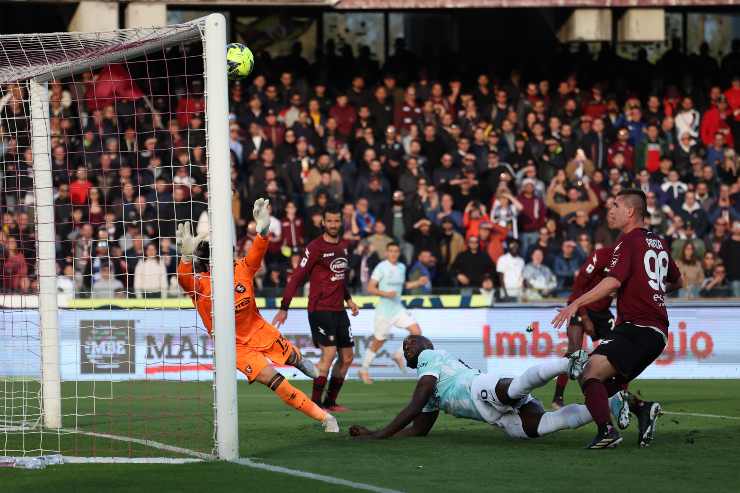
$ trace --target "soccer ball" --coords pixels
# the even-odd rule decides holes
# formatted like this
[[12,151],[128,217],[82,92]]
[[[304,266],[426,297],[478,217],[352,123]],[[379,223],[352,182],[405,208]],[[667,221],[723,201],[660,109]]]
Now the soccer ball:
[[227,52],[226,52],[228,76],[231,79],[235,79],[248,76],[254,68],[254,57],[251,51],[246,45],[239,43],[231,43],[227,45]]

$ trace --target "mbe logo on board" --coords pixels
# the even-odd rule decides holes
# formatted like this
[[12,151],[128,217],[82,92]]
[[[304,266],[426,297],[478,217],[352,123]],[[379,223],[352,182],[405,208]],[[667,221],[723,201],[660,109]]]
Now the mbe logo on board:
[[80,324],[80,374],[130,374],[135,373],[135,334],[134,321],[126,320],[82,320]]

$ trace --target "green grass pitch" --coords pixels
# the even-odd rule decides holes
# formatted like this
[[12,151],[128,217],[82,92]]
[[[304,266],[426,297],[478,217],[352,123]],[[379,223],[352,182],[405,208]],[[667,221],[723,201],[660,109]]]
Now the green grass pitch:
[[[636,446],[636,423],[623,433],[626,441],[616,450],[589,451],[582,448],[595,433],[591,425],[536,440],[521,441],[508,438],[501,430],[479,423],[442,416],[428,437],[380,441],[355,441],[345,434],[350,423],[376,427],[389,421],[408,400],[414,384],[410,381],[380,382],[370,386],[348,381],[339,400],[353,410],[338,416],[343,432],[340,436],[321,433],[320,427],[286,406],[262,386],[239,383],[239,420],[241,455],[257,461],[403,491],[523,491],[606,491],[611,490],[659,492],[739,492],[740,484],[740,420],[668,414],[660,419],[656,441],[648,450]],[[350,491],[344,487],[223,463],[203,463],[184,465],[63,465],[35,471],[0,469],[0,492],[140,492],[145,493],[223,491]],[[114,384],[117,400],[96,402],[98,413],[107,413],[111,421],[103,425],[103,419],[83,418],[78,425],[87,430],[95,423],[100,432],[123,433],[130,429],[134,434],[199,451],[211,451],[209,384],[169,383]],[[644,397],[662,401],[665,411],[740,417],[740,381],[726,380],[680,381],[636,381],[631,389],[641,391]],[[66,436],[60,442],[71,455],[79,455],[94,445],[99,455],[173,455],[103,440]],[[165,414],[157,395],[180,395],[176,408]],[[566,397],[569,402],[580,401],[577,386],[571,383]],[[535,392],[548,405],[552,386]],[[309,392],[309,383],[301,382],[298,386]]]

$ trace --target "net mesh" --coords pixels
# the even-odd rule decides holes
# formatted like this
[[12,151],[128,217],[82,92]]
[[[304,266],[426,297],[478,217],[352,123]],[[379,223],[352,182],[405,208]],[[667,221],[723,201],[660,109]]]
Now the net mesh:
[[[189,300],[183,297],[175,275],[179,258],[175,240],[176,224],[190,220],[194,231],[209,231],[208,188],[203,48],[201,25],[196,22],[159,29],[135,29],[107,33],[0,36],[0,154],[2,227],[0,231],[0,455],[37,455],[59,452],[70,455],[159,456],[172,454],[141,443],[142,439],[211,453],[214,445],[213,346]],[[34,165],[41,157],[33,154],[30,84],[32,76],[48,83],[48,116],[42,119],[48,137],[53,186],[61,384],[62,429],[45,428],[41,379],[44,371],[39,310],[39,263],[35,204],[43,191],[34,186]]]

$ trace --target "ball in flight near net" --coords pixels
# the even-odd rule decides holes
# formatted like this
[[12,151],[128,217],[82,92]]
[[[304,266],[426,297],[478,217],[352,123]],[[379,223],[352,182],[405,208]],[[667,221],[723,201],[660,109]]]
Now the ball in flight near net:
[[252,52],[246,45],[239,43],[231,43],[227,45],[227,63],[228,77],[231,79],[236,79],[246,77],[252,72],[254,65],[254,57]]

